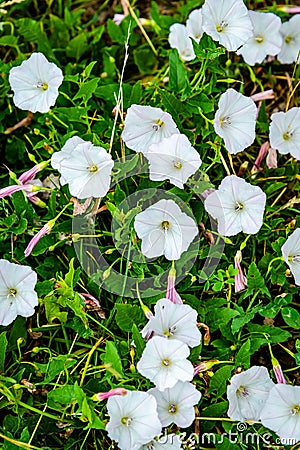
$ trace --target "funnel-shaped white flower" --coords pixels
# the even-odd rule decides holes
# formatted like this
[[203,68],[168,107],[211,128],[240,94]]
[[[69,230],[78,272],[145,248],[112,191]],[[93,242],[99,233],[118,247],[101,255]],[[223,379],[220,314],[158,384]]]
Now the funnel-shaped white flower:
[[193,377],[194,371],[192,363],[187,358],[189,355],[189,349],[187,345],[175,339],[169,340],[159,336],[153,336],[147,343],[140,360],[137,365],[137,370],[144,376],[152,381],[160,391],[162,391],[167,388],[171,388],[179,381],[191,381]]
[[150,164],[150,180],[157,181],[168,179],[171,183],[180,188],[183,189],[186,182],[190,176],[194,174],[199,168],[202,162],[198,153],[190,143],[187,137],[182,134],[175,134],[167,138],[156,144],[152,144],[147,152],[146,156]]
[[283,41],[280,53],[277,55],[277,59],[283,64],[289,64],[295,62],[299,63],[299,59],[300,57],[299,53],[300,47],[300,14],[297,14],[288,21],[282,24],[280,31]]
[[134,227],[138,237],[142,239],[142,243],[141,250],[144,255],[149,258],[154,258],[163,255],[169,260],[178,260],[183,252],[187,250],[189,246],[198,233],[198,229],[194,220],[189,216],[181,211],[178,205],[172,200],[163,199],[152,205],[140,213],[135,216]]
[[194,9],[189,15],[186,24],[188,35],[198,43],[199,43],[201,38],[203,34],[202,21],[202,9]]
[[295,159],[300,159],[300,107],[294,107],[285,113],[286,112],[279,112],[272,114],[271,118],[270,131],[270,141],[271,147],[278,151],[282,154],[290,153]]
[[295,279],[295,284],[300,286],[300,228],[297,228],[288,238],[284,245],[282,247],[282,253],[285,261],[288,265]]
[[236,53],[242,55],[245,62],[252,66],[263,61],[267,55],[275,56],[280,52],[282,44],[282,37],[280,33],[281,21],[279,17],[272,13],[266,13],[255,11],[249,11],[249,15],[253,26],[253,35]]
[[229,403],[228,415],[231,419],[240,421],[249,420],[260,420],[261,411],[264,406],[270,391],[274,385],[273,381],[271,380],[267,369],[262,366],[254,366],[249,369],[241,373],[234,375],[231,379],[230,384],[227,388],[227,396]]
[[161,424],[158,418],[157,409],[157,404],[155,398],[148,393],[135,391],[127,391],[126,396],[113,396],[108,399],[107,407],[110,419],[106,426],[109,437],[117,442],[121,450],[137,450],[156,436],[160,434],[161,430]]
[[257,107],[252,99],[241,94],[230,87],[226,92],[221,95],[218,105],[218,109],[215,115],[214,124],[214,129],[219,136],[223,138],[226,148],[232,155],[242,151],[253,143],[255,136],[255,127],[256,123]]
[[49,111],[50,107],[54,105],[58,96],[58,89],[63,80],[63,75],[61,69],[57,67],[54,63],[50,63],[42,53],[33,53],[28,60],[22,62],[20,66],[12,68],[9,75],[9,82],[14,93],[13,101],[17,107],[23,110],[27,110],[33,113],[38,112],[45,113]]
[[186,382],[178,381],[174,387],[166,389],[162,392],[156,388],[149,389],[148,393],[154,396],[157,402],[157,407],[159,419],[163,427],[169,426],[171,423],[175,423],[177,426],[185,428],[191,425],[195,418],[195,412],[194,407],[199,401],[201,397],[201,394],[192,383]]
[[150,145],[160,142],[163,138],[171,136],[172,134],[179,133],[179,131],[174,121],[169,113],[163,111],[159,108],[148,106],[144,106],[133,104],[127,111],[127,113],[124,124],[124,129],[122,133],[122,137],[127,147],[137,152],[147,153]]
[[243,0],[206,0],[202,8],[203,24],[203,30],[210,36],[230,51],[235,51],[249,39],[252,35],[252,31],[253,27],[246,7]]
[[190,61],[194,59],[196,55],[195,55],[191,39],[190,39],[188,31],[185,25],[180,24],[176,23],[170,26],[169,43],[171,48],[175,48],[178,52],[181,59],[186,61]]
[[144,337],[151,334],[161,336],[170,339],[176,339],[187,344],[191,347],[194,347],[200,344],[201,338],[201,334],[197,326],[197,312],[188,305],[180,304],[175,304],[164,297],[157,302],[154,309],[155,313],[150,318],[148,323],[141,332]]
[[114,164],[111,157],[104,148],[95,146],[91,142],[83,140],[76,136],[67,140],[61,151],[53,154],[51,158],[51,163],[52,167],[58,170],[62,175],[60,181],[61,185],[69,184],[70,194],[80,199],[91,197],[99,198],[105,196],[109,189],[110,185],[112,168]]
[[37,281],[37,274],[28,266],[24,266],[12,263],[6,260],[2,259],[0,261],[0,300],[1,304],[0,313],[0,325],[6,326],[15,320],[17,316],[28,317],[33,315],[35,311],[34,307],[38,305],[38,296],[34,289]]
[[232,236],[237,234],[242,231],[248,234],[254,234],[258,232],[263,223],[263,216],[265,208],[266,196],[260,187],[251,185],[241,178],[232,175],[224,178],[218,189],[207,197],[204,204],[206,210],[212,217],[218,221],[218,231],[221,235],[228,236]]
[[260,417],[263,425],[278,434],[283,444],[292,445],[300,441],[300,386],[296,386],[284,384],[277,384],[270,390],[269,395],[261,412]]

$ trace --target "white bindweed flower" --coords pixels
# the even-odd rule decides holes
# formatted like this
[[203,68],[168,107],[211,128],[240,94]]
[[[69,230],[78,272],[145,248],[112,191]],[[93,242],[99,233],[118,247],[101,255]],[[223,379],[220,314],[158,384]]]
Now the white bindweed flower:
[[105,196],[109,189],[110,185],[112,168],[114,164],[111,157],[104,148],[95,146],[90,142],[76,136],[67,140],[61,151],[54,153],[51,158],[51,164],[53,168],[58,170],[61,174],[60,182],[62,186],[68,184],[71,195],[81,199],[92,197],[99,198]]
[[253,26],[253,35],[237,52],[237,54],[242,55],[245,62],[252,66],[263,61],[267,55],[275,56],[280,52],[282,43],[282,37],[280,33],[281,21],[279,17],[272,13],[266,13],[255,11],[249,11],[249,15]]
[[157,409],[157,404],[155,398],[148,393],[135,391],[128,391],[125,396],[113,396],[108,399],[107,406],[108,412],[110,419],[106,426],[106,430],[109,437],[117,442],[121,450],[137,450],[156,436],[160,434],[162,426],[158,418]]
[[169,179],[169,181],[180,189],[184,189],[184,184],[190,176],[194,174],[199,168],[202,162],[198,153],[191,145],[187,137],[182,134],[175,134],[157,143],[150,146],[146,156],[150,164],[149,171],[150,172],[149,176],[152,181],[159,181]]
[[172,435],[163,435],[157,438],[142,446],[139,450],[181,450],[182,448],[181,446],[182,442],[179,436],[174,434],[170,434]]
[[300,285],[300,228],[297,228],[288,238],[284,245],[282,247],[282,254],[285,261],[288,265],[294,277],[296,285]]
[[166,389],[162,392],[156,388],[149,389],[148,393],[154,396],[157,402],[158,417],[163,427],[166,427],[173,423],[180,427],[186,428],[192,424],[195,418],[195,412],[194,407],[199,401],[201,397],[201,394],[192,383],[186,382],[178,381],[174,387]]
[[187,345],[175,339],[169,340],[159,336],[153,336],[147,343],[140,360],[137,365],[137,370],[144,376],[152,381],[161,392],[165,389],[173,387],[178,381],[192,381],[194,371],[192,363],[187,358],[190,352]]
[[15,320],[17,316],[28,317],[33,315],[35,311],[34,307],[38,305],[38,296],[34,289],[37,281],[37,274],[28,266],[24,266],[12,263],[6,260],[2,259],[0,261],[0,299],[1,303],[0,314],[0,325],[6,326]]
[[233,236],[242,231],[248,234],[256,234],[262,226],[266,200],[266,196],[260,187],[251,185],[241,178],[232,175],[224,178],[221,183],[218,189],[207,197],[204,204],[206,210],[212,217],[218,221],[218,231],[221,235],[228,236]]
[[279,151],[279,153],[284,154],[290,153],[295,159],[300,159],[300,107],[294,107],[285,113],[286,112],[281,112],[273,113],[271,117],[270,132],[270,143],[272,148]]
[[33,113],[38,112],[45,113],[49,111],[50,107],[54,105],[59,94],[58,89],[63,80],[63,75],[61,69],[57,67],[54,63],[50,63],[42,53],[33,53],[28,60],[22,62],[20,66],[11,69],[9,75],[9,82],[14,93],[13,100],[16,106],[21,109],[30,111]]
[[201,338],[201,334],[197,326],[197,312],[188,305],[180,304],[176,304],[165,298],[158,301],[154,309],[155,313],[150,318],[148,323],[141,332],[144,338],[149,335],[156,335],[168,338],[169,339],[176,339],[187,344],[189,347],[194,347],[200,344]]
[[253,27],[246,7],[243,0],[206,0],[202,8],[203,24],[203,30],[210,36],[221,44],[229,51],[235,51],[249,39],[252,35],[252,31]]
[[176,124],[169,113],[163,111],[159,108],[134,104],[128,109],[124,124],[124,128],[122,134],[122,138],[127,147],[137,152],[141,152],[146,154],[151,144],[155,144],[159,142],[164,138],[180,132],[179,131]]
[[202,21],[202,9],[194,9],[189,15],[186,24],[186,28],[189,36],[193,39],[198,43],[199,43],[201,38],[203,34]]
[[214,127],[215,131],[224,141],[226,149],[232,154],[235,154],[242,151],[253,143],[255,136],[255,130],[257,111],[257,107],[252,99],[241,94],[229,87],[226,92],[222,94],[219,100],[218,107],[214,120]]
[[270,391],[261,413],[260,417],[263,425],[276,433],[280,437],[282,444],[293,445],[300,441],[300,386],[296,386],[284,384],[276,384]]
[[283,41],[281,50],[277,56],[277,59],[283,64],[287,64],[295,62],[299,63],[300,37],[300,14],[297,14],[288,21],[282,24],[280,31]]
[[183,252],[187,250],[189,246],[198,233],[198,229],[194,220],[189,216],[181,211],[178,205],[172,200],[163,199],[152,205],[140,213],[137,214],[134,221],[134,227],[137,234],[142,241],[141,251],[147,258],[154,258],[163,255],[169,260],[178,260]]
[[260,418],[262,408],[263,408],[270,391],[274,385],[273,381],[271,380],[267,369],[262,366],[254,366],[249,369],[241,373],[234,375],[231,379],[230,384],[227,388],[227,396],[229,403],[228,415],[231,419],[240,421],[251,420],[259,420]]
[[171,48],[176,48],[182,60],[189,61],[193,60],[196,56],[194,52],[193,46],[186,26],[178,23],[176,23],[172,25],[171,24],[169,37],[168,39]]

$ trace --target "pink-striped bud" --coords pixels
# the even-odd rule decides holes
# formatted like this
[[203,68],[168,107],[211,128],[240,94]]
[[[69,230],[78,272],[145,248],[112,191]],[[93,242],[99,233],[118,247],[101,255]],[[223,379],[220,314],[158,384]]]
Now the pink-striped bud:
[[277,168],[277,152],[274,148],[270,147],[268,150],[268,154],[266,158],[266,163],[268,168]]
[[93,395],[92,400],[97,401],[101,401],[109,398],[110,397],[117,395],[119,395],[123,396],[127,394],[127,390],[124,388],[115,388],[107,392],[101,392]]
[[27,195],[27,197],[31,202],[37,206],[41,207],[42,208],[47,208],[47,207],[46,203],[41,200],[40,198],[33,194],[29,195]]
[[267,140],[260,148],[258,156],[251,171],[252,174],[257,173],[259,170],[261,166],[263,160],[266,156],[270,147],[270,144]]
[[49,162],[50,161],[45,161],[36,165],[27,171],[20,175],[20,176],[18,179],[18,181],[22,184],[24,184],[33,179],[37,173],[46,168]]
[[290,14],[296,14],[300,13],[300,6],[292,6],[294,7],[286,6],[282,6],[277,9],[280,9],[282,11],[283,11]]
[[278,360],[272,355],[271,356],[271,360],[275,377],[278,384],[287,384],[287,383],[283,374],[283,372]]
[[274,99],[274,92],[271,88],[270,90],[268,90],[261,92],[255,94],[250,97],[254,102],[265,100]]
[[54,220],[50,220],[48,223],[43,226],[40,230],[30,241],[24,252],[25,256],[25,257],[29,256],[34,248],[41,238],[51,231],[55,223],[55,221]]
[[13,186],[8,186],[4,188],[0,189],[0,198],[5,198],[3,197],[9,196],[19,191],[32,192],[34,191],[34,186],[30,185],[11,185]]
[[172,267],[169,272],[168,279],[167,290],[166,294],[166,298],[170,300],[172,302],[176,304],[182,304],[183,302],[180,296],[177,292],[175,288],[176,274],[176,270]]
[[238,269],[238,274],[235,275],[235,293],[237,293],[245,288],[247,284],[247,279],[242,270],[240,262],[241,262],[242,258],[242,254],[240,250],[238,250],[235,257],[234,256],[235,268]]
[[215,364],[219,363],[219,361],[217,360],[209,360],[211,361],[206,361],[201,363],[194,368],[194,376],[202,372],[205,372],[212,368]]

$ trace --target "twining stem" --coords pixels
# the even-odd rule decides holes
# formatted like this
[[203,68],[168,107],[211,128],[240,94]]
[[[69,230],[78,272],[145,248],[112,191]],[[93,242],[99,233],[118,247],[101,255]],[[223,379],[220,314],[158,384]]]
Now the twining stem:
[[80,382],[80,387],[82,387],[84,382],[85,377],[87,373],[91,358],[93,354],[101,343],[102,343],[103,339],[103,337],[99,338],[92,348],[89,353],[84,367]]
[[124,2],[127,6],[132,17],[133,18],[140,29],[142,33],[150,47],[156,57],[157,55],[157,51],[153,45],[151,40],[147,34],[144,28],[136,15],[128,0],[125,0]]
[[1,438],[11,443],[16,446],[25,449],[42,450],[40,447],[36,447],[27,443],[18,441],[14,439],[10,438],[6,436],[1,433],[0,434],[0,438]]

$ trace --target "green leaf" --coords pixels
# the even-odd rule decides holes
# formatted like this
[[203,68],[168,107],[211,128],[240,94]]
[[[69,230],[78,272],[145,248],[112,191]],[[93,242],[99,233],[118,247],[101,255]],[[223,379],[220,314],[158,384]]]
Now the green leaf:
[[114,22],[110,19],[108,19],[107,24],[107,30],[109,35],[113,41],[118,43],[120,44],[124,44],[126,40],[126,38],[122,31],[122,29]]
[[97,65],[97,61],[94,61],[90,62],[84,70],[82,74],[83,77],[85,78],[89,78],[92,70],[95,65],[96,63]]
[[68,57],[74,58],[77,60],[85,53],[88,48],[87,40],[87,36],[86,32],[79,34],[71,40],[66,48],[66,53]]
[[235,367],[237,367],[239,366],[244,368],[247,369],[250,367],[250,348],[251,344],[250,340],[247,340],[241,347],[238,352],[235,358]]
[[299,312],[295,309],[291,307],[284,307],[283,309],[282,307],[281,314],[283,319],[287,325],[298,330],[300,329],[300,316]]
[[[77,403],[76,392],[75,394],[74,386],[72,385],[64,385],[66,386],[59,387],[54,390],[54,389],[49,392],[48,393],[47,397],[50,402],[49,406],[52,407],[58,407],[58,405],[70,406],[71,405]],[[54,405],[50,405],[53,401]]]
[[5,46],[16,46],[18,39],[16,36],[10,35],[5,35],[7,36],[2,36],[0,39],[0,45]]
[[136,356],[138,359],[141,355],[146,345],[146,344],[141,334],[139,328],[135,325],[137,324],[133,324],[132,329],[132,335],[134,343],[136,347]]
[[60,306],[55,296],[51,295],[44,298],[44,302],[45,308],[46,318],[49,324],[52,324],[55,319],[57,319],[62,323],[66,323],[68,314],[67,312],[63,312],[60,310]]
[[120,329],[127,332],[131,331],[134,324],[138,325],[143,323],[145,319],[144,320],[144,315],[140,307],[136,305],[122,304],[116,304],[117,313],[116,318],[116,322]]
[[270,297],[270,293],[265,284],[264,278],[262,276],[255,263],[253,262],[252,262],[249,267],[247,277],[248,282],[247,287],[248,294],[251,295],[252,292],[258,290],[264,293],[268,296]]
[[72,100],[75,100],[81,98],[83,99],[83,102],[86,102],[91,98],[95,91],[97,87],[99,80],[99,78],[94,78],[91,80],[89,80],[85,82],[80,86],[79,90]]
[[188,81],[186,69],[183,63],[180,58],[177,49],[172,49],[170,53],[169,63],[170,65],[169,75],[169,79],[170,89],[176,92],[184,90],[188,86]]
[[53,280],[44,280],[46,281],[38,282],[36,285],[35,289],[39,297],[40,297],[44,296],[48,294],[53,290],[54,282]]
[[211,392],[216,391],[216,395],[215,397],[216,399],[220,397],[225,393],[227,385],[227,380],[229,380],[231,376],[232,366],[228,365],[226,365],[217,370],[211,379],[210,384],[208,391],[208,393],[213,393]]
[[18,235],[24,233],[27,228],[28,220],[23,217],[21,218],[20,218],[16,226],[11,229],[12,232],[16,235]]
[[2,332],[0,335],[0,372],[3,373],[4,371],[5,359],[7,346],[8,342],[6,336],[6,332]]
[[134,50],[133,54],[135,63],[142,74],[148,73],[152,73],[157,60],[156,57],[153,52],[149,47],[145,48],[139,48],[139,47]]
[[110,368],[107,368],[107,372],[110,373],[118,379],[124,377],[122,365],[120,357],[118,353],[118,351],[114,342],[108,341],[106,341],[106,346],[104,358],[104,364],[108,364]]

